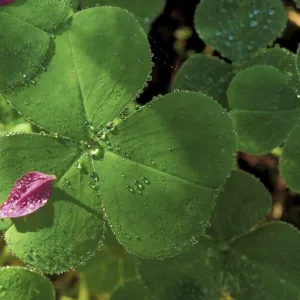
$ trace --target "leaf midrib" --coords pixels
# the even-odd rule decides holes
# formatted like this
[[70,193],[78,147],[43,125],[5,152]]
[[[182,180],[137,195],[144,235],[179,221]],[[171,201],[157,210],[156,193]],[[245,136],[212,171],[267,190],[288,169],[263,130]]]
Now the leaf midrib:
[[[179,180],[183,182],[197,187],[198,188],[209,190],[215,190],[218,188],[216,187],[212,187],[206,186],[193,182],[181,177],[173,175],[169,173],[165,172],[144,164],[140,162],[138,162],[127,157],[126,158],[124,157],[125,159],[146,169],[149,170],[156,172],[161,175],[163,175]],[[110,151],[106,151],[114,157],[116,158],[120,158],[118,157],[120,156],[115,153]]]

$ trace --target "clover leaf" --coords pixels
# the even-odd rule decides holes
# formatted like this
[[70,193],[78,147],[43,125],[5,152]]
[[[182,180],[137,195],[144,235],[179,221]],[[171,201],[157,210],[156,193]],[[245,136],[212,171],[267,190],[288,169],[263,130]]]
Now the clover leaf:
[[255,52],[264,47],[275,40],[277,36],[284,29],[287,19],[283,3],[279,0],[266,1],[254,0],[202,0],[198,6],[195,15],[195,24],[196,30],[201,38],[208,44],[220,52],[222,56],[229,58],[234,62],[238,63],[248,58]]
[[184,90],[201,92],[209,96],[218,101],[222,106],[226,108],[228,107],[226,91],[229,84],[234,75],[234,71],[231,65],[220,59],[208,55],[200,54],[195,54],[186,60],[180,68],[176,75],[175,79],[172,86],[173,90]]
[[150,32],[152,22],[155,20],[162,11],[165,5],[165,1],[161,0],[144,1],[142,6],[139,0],[82,0],[80,3],[81,8],[85,9],[91,7],[108,5],[113,6],[119,7],[129,11],[129,12],[133,13],[136,18],[145,31],[146,32]]
[[[239,171],[233,171],[224,188],[217,199],[215,208],[213,212],[209,234],[200,238],[199,243],[183,254],[163,261],[153,260],[145,260],[140,264],[139,269],[142,279],[152,292],[155,299],[230,299],[296,299],[300,294],[297,286],[299,279],[299,267],[295,266],[295,260],[299,255],[297,250],[300,244],[299,232],[290,225],[280,222],[273,222],[258,226],[254,225],[261,220],[266,213],[271,201],[270,196],[265,188],[258,180],[246,173]],[[290,268],[291,272],[282,272],[282,265],[286,268]],[[286,255],[287,250],[292,255]]]
[[45,272],[61,272],[86,262],[101,242],[103,234],[103,219],[101,207],[119,241],[131,251],[142,256],[170,256],[181,252],[193,244],[197,236],[205,231],[218,189],[224,182],[234,162],[236,145],[234,129],[228,115],[218,104],[202,94],[186,92],[169,94],[140,109],[123,121],[116,117],[139,94],[148,78],[151,67],[151,56],[146,34],[133,17],[122,9],[107,7],[85,9],[71,17],[55,39],[55,51],[46,72],[39,74],[35,79],[35,84],[21,86],[6,94],[8,101],[27,118],[48,132],[39,134],[20,134],[6,135],[0,139],[0,146],[4,153],[0,157],[0,179],[2,199],[7,195],[13,182],[21,175],[34,170],[56,176],[51,197],[47,204],[39,210],[23,218],[13,220],[13,224],[4,235],[10,248],[27,264]]
[[[227,91],[229,105],[231,109],[230,113],[233,118],[238,139],[238,149],[245,152],[253,154],[264,154],[281,144],[292,130],[300,115],[300,103],[295,91],[290,85],[287,77],[277,69],[271,66],[265,65],[256,65],[248,68],[238,73],[231,82]],[[264,127],[261,126],[261,122],[264,122]]]
[[53,287],[49,280],[39,273],[32,271],[28,269],[17,267],[4,267],[0,269],[0,298],[7,300],[16,300],[14,299],[23,300],[41,300],[39,299],[48,300],[54,300],[55,298],[54,288]]
[[0,91],[10,88],[13,88],[18,85],[33,80],[37,73],[43,70],[51,43],[51,38],[50,33],[55,32],[62,22],[64,22],[70,11],[70,0],[65,0],[61,1],[57,0],[41,1],[36,1],[18,0],[6,6],[0,6],[0,39],[1,43],[0,52],[1,61],[0,66]]

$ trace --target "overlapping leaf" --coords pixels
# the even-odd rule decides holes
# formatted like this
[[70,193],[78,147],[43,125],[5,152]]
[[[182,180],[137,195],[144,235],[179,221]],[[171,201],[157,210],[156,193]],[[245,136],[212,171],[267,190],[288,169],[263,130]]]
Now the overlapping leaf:
[[[276,222],[257,227],[252,227],[265,215],[270,204],[270,196],[261,183],[256,179],[241,171],[233,171],[231,177],[218,197],[211,221],[212,226],[209,232],[213,236],[203,236],[199,239],[199,243],[183,254],[173,258],[162,261],[144,260],[139,268],[143,280],[153,294],[154,299],[205,299],[209,300],[216,299],[296,299],[300,294],[297,284],[299,280],[299,267],[292,266],[299,255],[297,252],[300,242],[299,232],[287,224]],[[294,271],[286,273],[282,271],[283,266],[289,268]],[[286,255],[286,251],[292,251],[290,255]],[[238,209],[234,206],[239,200]],[[258,212],[253,215],[254,211]]]
[[13,88],[17,85],[25,83],[31,80],[36,74],[42,70],[50,46],[51,40],[49,33],[55,31],[60,24],[65,20],[69,13],[70,9],[70,0],[65,0],[61,1],[57,0],[36,1],[20,0],[9,5],[0,7],[0,39],[1,43],[0,50],[0,91],[9,88]]
[[173,255],[184,250],[195,242],[195,235],[204,232],[214,203],[215,191],[224,183],[233,163],[236,144],[232,124],[228,116],[218,104],[198,93],[175,93],[164,97],[137,112],[119,124],[111,123],[133,98],[140,92],[148,77],[151,66],[151,56],[146,34],[132,16],[121,9],[108,7],[101,7],[84,10],[73,16],[55,39],[55,52],[46,71],[35,78],[36,84],[20,87],[5,95],[15,107],[38,125],[50,131],[52,135],[23,135],[5,136],[0,143],[5,155],[0,157],[2,194],[4,199],[14,181],[22,174],[35,170],[58,177],[50,201],[40,210],[27,217],[16,220],[6,233],[6,239],[10,247],[24,262],[45,272],[60,272],[86,261],[101,240],[103,232],[100,208],[102,201],[108,218],[119,240],[133,252],[146,256],[160,256]]
[[41,300],[39,299],[48,300],[54,300],[55,298],[54,288],[48,279],[47,279],[39,273],[32,271],[28,269],[17,267],[5,267],[0,269],[0,299],[11,300],[16,300],[14,299],[23,300]]
[[119,7],[125,9],[134,14],[134,15],[146,32],[149,32],[152,23],[158,16],[163,10],[165,4],[165,0],[158,0],[144,1],[142,6],[140,0],[83,0],[79,2],[82,9],[91,7],[108,5],[113,6]]
[[177,73],[172,88],[176,90],[181,90],[194,91],[201,92],[211,97],[216,100],[224,107],[228,107],[226,92],[228,86],[230,82],[234,75],[233,71],[232,66],[225,62],[221,60],[214,57],[202,54],[196,54],[189,58],[181,67]]
[[285,26],[287,19],[283,3],[279,0],[269,0],[265,1],[255,0],[202,0],[196,10],[195,19],[195,23],[196,29],[200,37],[208,44],[220,52],[223,56],[228,58],[235,62],[239,62],[248,58],[251,54],[264,47],[276,39]]
[[228,99],[231,110],[230,114],[233,117],[238,140],[238,148],[242,151],[253,154],[265,154],[281,144],[290,132],[300,116],[300,102],[294,90],[289,83],[288,77],[272,66],[253,66],[244,70],[237,74],[230,84],[227,93]]

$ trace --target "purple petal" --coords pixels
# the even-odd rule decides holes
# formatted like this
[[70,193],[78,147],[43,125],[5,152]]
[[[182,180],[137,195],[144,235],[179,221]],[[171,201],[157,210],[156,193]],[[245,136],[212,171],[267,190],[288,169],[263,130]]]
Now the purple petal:
[[8,5],[9,4],[13,2],[15,0],[0,0],[0,6]]
[[27,215],[32,213],[37,210],[41,207],[45,205],[49,199],[51,194],[52,182],[57,178],[53,175],[49,175],[38,172],[29,172],[15,182],[5,203],[2,204],[0,208],[0,218],[15,218]]

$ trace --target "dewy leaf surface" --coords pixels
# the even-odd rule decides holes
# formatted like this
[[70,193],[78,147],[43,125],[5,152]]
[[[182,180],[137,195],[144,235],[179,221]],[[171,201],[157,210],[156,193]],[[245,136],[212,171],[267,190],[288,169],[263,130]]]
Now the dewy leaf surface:
[[151,68],[150,50],[146,35],[135,19],[122,9],[107,7],[100,7],[81,11],[69,20],[70,28],[66,28],[64,32],[55,38],[55,52],[47,70],[36,79],[36,84],[18,89],[7,95],[8,98],[16,108],[38,125],[50,131],[79,140],[88,139],[88,127],[84,124],[93,123],[97,129],[100,125],[105,126],[107,122],[112,121],[121,111],[136,95],[146,81]]
[[43,30],[48,32],[52,32],[56,30],[59,25],[67,18],[70,11],[70,0],[46,0],[42,1],[28,0],[16,0],[11,4],[6,6],[0,7],[0,12],[8,13],[8,15],[23,21]]
[[0,299],[11,300],[42,300],[55,300],[55,293],[54,288],[50,281],[41,274],[28,269],[17,267],[4,267],[0,269]]
[[[153,298],[158,300],[171,299],[195,299],[208,300],[231,299],[241,300],[278,299],[286,300],[299,298],[300,292],[298,285],[300,275],[299,268],[295,263],[299,258],[299,252],[300,240],[299,231],[284,223],[275,222],[252,228],[253,224],[260,216],[254,217],[245,213],[248,209],[242,209],[242,214],[248,226],[244,226],[244,233],[240,236],[241,230],[234,227],[227,231],[222,229],[227,225],[226,218],[238,218],[239,211],[232,213],[231,208],[237,202],[232,190],[233,186],[237,186],[237,194],[241,189],[240,184],[246,188],[249,182],[253,188],[252,192],[258,188],[257,194],[252,200],[252,207],[262,205],[266,207],[263,201],[270,202],[270,196],[260,182],[239,171],[234,171],[234,175],[229,179],[216,203],[215,210],[226,216],[221,217],[218,225],[213,214],[212,221],[212,231],[218,239],[222,230],[224,236],[233,238],[228,244],[222,240],[216,240],[205,236],[199,237],[198,244],[190,248],[184,253],[174,257],[161,260],[142,260],[139,266],[139,271],[142,279],[153,294]],[[241,208],[249,197],[246,193],[240,193]],[[288,268],[289,272],[285,272]]]
[[14,218],[28,215],[35,211],[46,204],[50,197],[51,194],[52,182],[57,178],[53,175],[49,175],[38,172],[29,172],[24,175],[19,179],[17,180],[9,194],[8,198],[5,203],[0,206],[0,218]]
[[271,198],[269,193],[259,180],[245,172],[233,170],[231,173],[231,177],[227,179],[227,181],[216,200],[216,205],[214,209],[210,220],[211,224],[207,231],[208,234],[213,236],[217,240],[225,241],[233,238],[247,231],[265,217],[271,204]]
[[0,7],[0,58],[1,56],[0,65],[0,91],[13,86],[24,82],[27,77],[32,77],[32,74],[37,71],[38,68],[41,64],[47,53],[50,42],[50,36],[45,32],[23,21],[16,18],[16,17],[5,14]]
[[49,32],[53,32],[60,24],[66,20],[70,10],[70,0],[47,0],[43,1],[27,0],[18,0],[8,5],[4,6],[0,6],[0,55],[1,59],[0,64],[0,91],[8,88],[12,88],[16,85],[29,83],[43,67],[50,42],[50,37]]
[[47,174],[53,174],[57,177],[50,199],[46,205],[34,213],[23,218],[13,219],[13,225],[5,232],[5,238],[12,251],[26,264],[46,273],[57,273],[68,270],[72,267],[86,261],[89,257],[88,253],[93,253],[102,239],[103,231],[103,223],[100,214],[100,202],[97,189],[89,187],[93,171],[89,157],[85,155],[81,156],[81,150],[79,146],[65,139],[59,139],[47,135],[31,134],[18,134],[2,137],[0,141],[1,154],[0,159],[1,172],[0,177],[1,189],[0,196],[4,200],[13,183],[20,175],[33,170],[38,170]]
[[238,149],[245,152],[258,155],[268,153],[274,148],[280,145],[290,132],[300,115],[300,103],[295,92],[289,84],[286,76],[277,69],[271,66],[254,66],[244,70],[237,74],[230,84],[227,93],[229,104],[231,111],[230,113],[233,118],[238,140]]
[[191,91],[201,92],[208,96],[210,96],[224,107],[228,107],[226,91],[229,84],[234,75],[231,65],[219,59],[212,56],[201,54],[195,54],[188,59],[180,68],[176,75],[176,77],[172,87],[174,91],[175,89]]
[[294,299],[299,299],[300,295],[299,282],[300,266],[294,262],[300,259],[299,254],[300,240],[299,231],[294,228],[290,225],[285,223],[273,222],[260,227],[232,243],[232,251],[229,251],[226,261],[225,276],[228,279],[226,283],[227,287],[232,291],[230,293],[233,299],[246,299],[253,300],[264,299],[268,300],[279,299],[285,300]]
[[156,19],[163,9],[165,4],[165,0],[158,0],[144,1],[142,6],[140,0],[81,0],[80,3],[81,8],[85,9],[86,8],[96,6],[100,6],[107,5],[119,7],[125,9],[134,14],[138,21],[145,31],[145,32],[149,32],[152,22]]
[[202,94],[193,92],[181,92],[167,95],[154,101],[119,124],[115,128],[107,137],[112,151],[105,152],[103,161],[95,161],[95,167],[102,178],[99,183],[106,212],[119,241],[132,252],[141,256],[153,257],[174,255],[183,251],[197,240],[197,236],[205,231],[213,206],[216,189],[223,184],[233,164],[236,146],[235,137],[231,121],[226,113],[219,104]]
[[251,54],[273,42],[284,28],[287,21],[286,13],[282,1],[278,0],[267,0],[263,1],[259,0],[202,0],[198,6],[195,15],[195,24],[196,30],[201,38],[208,44],[220,52],[223,56],[228,58],[235,62],[238,62],[247,59]]
[[299,94],[299,80],[297,72],[296,63],[295,65],[296,55],[284,48],[279,48],[277,47],[275,48],[264,49],[253,56],[247,61],[245,66],[246,68],[251,66],[258,65],[269,65],[274,67],[281,71],[285,75],[287,79],[288,84],[293,88],[296,94]]

